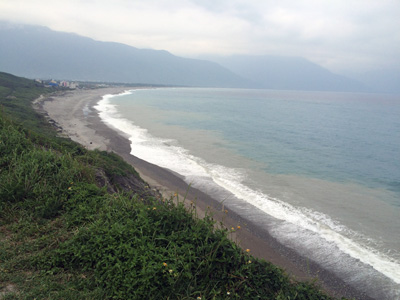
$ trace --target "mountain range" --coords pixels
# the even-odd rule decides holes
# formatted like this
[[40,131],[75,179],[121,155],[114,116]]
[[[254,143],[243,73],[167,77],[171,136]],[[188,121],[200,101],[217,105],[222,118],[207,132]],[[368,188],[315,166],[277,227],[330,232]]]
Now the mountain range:
[[366,86],[356,80],[335,74],[324,68],[302,57],[275,56],[271,55],[258,56],[242,55],[232,55],[234,56],[214,57],[208,57],[213,61],[217,62],[235,73],[253,81],[259,87],[266,89],[293,90],[321,90],[344,91],[367,91]]
[[140,49],[120,43],[98,41],[72,33],[58,32],[45,27],[25,25],[18,25],[2,22],[0,26],[0,71],[30,78],[51,79],[50,78],[83,81],[155,84],[179,86],[257,88],[299,90],[367,91],[366,87],[359,82],[333,73],[326,69],[301,57],[259,56],[241,56],[215,57],[208,60],[202,59],[193,59],[176,56],[164,50]]

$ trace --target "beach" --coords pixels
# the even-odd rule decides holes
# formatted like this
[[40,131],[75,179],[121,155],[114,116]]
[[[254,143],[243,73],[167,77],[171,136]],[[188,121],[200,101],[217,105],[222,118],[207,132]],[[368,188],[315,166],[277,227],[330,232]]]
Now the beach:
[[[269,261],[284,269],[297,280],[311,280],[316,278],[323,288],[332,295],[338,297],[342,296],[359,299],[370,299],[368,296],[348,285],[329,271],[325,270],[305,257],[298,255],[295,251],[280,244],[265,230],[248,220],[230,211],[229,206],[223,206],[220,202],[201,191],[187,185],[179,175],[168,170],[149,163],[131,155],[131,147],[128,137],[103,123],[94,107],[105,94],[118,94],[133,88],[125,87],[111,87],[94,89],[66,91],[46,99],[42,98],[35,104],[59,130],[61,135],[67,136],[91,150],[96,149],[115,152],[134,167],[145,181],[158,190],[166,197],[170,197],[177,193],[180,200],[184,199],[189,207],[192,202],[196,207],[197,216],[202,217],[209,210],[217,222],[221,222],[228,228],[235,228],[235,233],[230,237],[244,249],[250,249],[252,255]],[[236,228],[240,224],[240,229]]]

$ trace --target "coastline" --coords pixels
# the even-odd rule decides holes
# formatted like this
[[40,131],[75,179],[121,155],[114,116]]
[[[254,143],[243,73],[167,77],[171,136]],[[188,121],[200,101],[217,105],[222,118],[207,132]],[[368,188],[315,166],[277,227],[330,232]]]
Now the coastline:
[[[349,286],[330,272],[322,269],[318,265],[299,255],[294,251],[280,244],[265,231],[253,223],[230,211],[228,206],[223,208],[219,202],[201,191],[188,186],[180,177],[170,171],[146,162],[131,155],[130,143],[126,137],[104,124],[93,107],[105,94],[118,94],[134,88],[124,87],[113,87],[91,90],[78,90],[65,92],[59,95],[40,99],[38,104],[64,135],[81,144],[91,150],[95,149],[112,151],[118,154],[135,168],[143,179],[153,187],[158,189],[166,198],[178,193],[181,200],[186,195],[187,202],[194,201],[198,216],[202,217],[209,208],[217,222],[222,222],[227,228],[236,227],[240,223],[241,229],[232,234],[232,240],[236,241],[243,249],[250,249],[253,256],[264,259],[284,269],[297,280],[311,280],[317,277],[323,289],[333,296],[361,299],[371,299],[366,295]],[[228,213],[223,212],[227,209]]]

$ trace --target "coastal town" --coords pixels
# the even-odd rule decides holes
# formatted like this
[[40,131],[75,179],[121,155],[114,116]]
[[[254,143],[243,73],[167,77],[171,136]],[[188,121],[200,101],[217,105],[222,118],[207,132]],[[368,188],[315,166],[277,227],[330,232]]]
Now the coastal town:
[[75,82],[66,81],[62,80],[57,80],[51,79],[53,80],[47,80],[35,79],[36,82],[42,84],[46,87],[62,87],[71,89],[75,89],[79,87],[79,84]]

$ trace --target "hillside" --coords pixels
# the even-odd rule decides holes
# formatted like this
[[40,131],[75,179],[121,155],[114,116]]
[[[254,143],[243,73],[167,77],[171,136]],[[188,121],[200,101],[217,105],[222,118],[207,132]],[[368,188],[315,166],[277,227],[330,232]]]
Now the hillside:
[[[194,208],[186,210],[181,199],[163,199],[143,182],[133,168],[116,155],[107,152],[89,151],[68,139],[57,137],[42,118],[31,111],[31,102],[41,93],[48,93],[47,89],[36,85],[31,81],[0,73],[0,105],[4,106],[0,114],[0,298],[9,299],[256,299],[330,299],[313,284],[295,281],[287,276],[285,272],[268,262],[254,258],[248,251],[244,251],[227,238],[232,230],[216,227],[211,215],[198,219]],[[30,127],[22,126],[17,115],[23,115]],[[121,180],[134,182],[127,190],[120,184]]]

